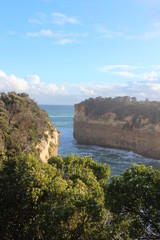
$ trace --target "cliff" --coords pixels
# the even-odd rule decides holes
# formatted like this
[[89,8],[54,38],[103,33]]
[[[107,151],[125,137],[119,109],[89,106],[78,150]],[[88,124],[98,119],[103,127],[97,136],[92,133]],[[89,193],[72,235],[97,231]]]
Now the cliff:
[[42,111],[34,101],[30,99],[28,95],[24,93],[20,94],[16,94],[15,92],[11,92],[7,94],[1,92],[0,99],[0,151],[3,152],[11,151],[15,153],[22,152],[26,153],[33,152],[38,156],[39,160],[43,162],[47,162],[48,158],[52,157],[57,155],[58,151],[59,139],[59,133],[49,120],[47,113],[43,109]]
[[94,99],[92,98],[80,103],[75,105],[74,128],[74,137],[78,143],[85,144],[89,144],[107,147],[111,147],[121,149],[132,151],[147,157],[155,158],[156,159],[160,159],[160,102],[141,101],[137,101],[136,98],[125,97],[107,98],[102,98],[101,97]]

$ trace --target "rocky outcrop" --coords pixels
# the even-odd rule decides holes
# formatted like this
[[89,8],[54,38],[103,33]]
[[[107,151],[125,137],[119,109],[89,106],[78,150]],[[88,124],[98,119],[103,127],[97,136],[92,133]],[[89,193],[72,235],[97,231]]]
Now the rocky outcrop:
[[55,156],[58,154],[59,137],[60,133],[56,129],[51,123],[46,112],[38,107],[38,106],[34,101],[30,99],[28,95],[24,93],[20,94],[16,94],[15,92],[11,92],[7,94],[1,92],[0,99],[0,151],[5,153],[6,151],[14,152],[14,154],[21,152],[27,153],[34,152],[41,162],[47,162],[48,158]]
[[136,98],[131,99],[128,97],[118,97],[113,99],[109,98],[104,99],[99,97],[95,99],[90,99],[83,102],[75,105],[74,128],[74,137],[78,143],[85,144],[100,145],[98,146],[110,147],[132,151],[147,157],[155,158],[156,159],[160,159],[160,102],[149,102],[148,100],[144,101],[136,101]]
[[59,141],[59,137],[60,133],[55,129],[54,129],[51,124],[52,133],[50,134],[49,130],[44,132],[45,136],[45,140],[43,137],[40,141],[36,146],[36,147],[34,148],[38,150],[40,159],[45,163],[47,163],[47,162],[50,157],[57,156],[58,152]]

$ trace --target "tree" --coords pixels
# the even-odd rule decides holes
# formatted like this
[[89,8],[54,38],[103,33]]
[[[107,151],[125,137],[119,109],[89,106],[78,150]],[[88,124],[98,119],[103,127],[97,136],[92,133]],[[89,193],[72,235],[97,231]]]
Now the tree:
[[22,154],[15,157],[14,152],[9,152],[5,155],[1,154],[0,176],[0,239],[5,240],[38,240],[85,240],[110,240],[117,239],[121,240],[142,239],[149,240],[156,239],[160,239],[160,208],[159,204],[160,194],[160,172],[144,166],[133,166],[125,172],[119,177],[114,177],[109,184],[107,183],[110,173],[109,167],[96,162],[89,157],[82,157],[71,155],[67,157],[53,157],[49,159],[48,164],[42,164],[32,155],[26,155]]
[[156,239],[160,239],[160,206],[159,202],[160,196],[160,171],[153,170],[152,167],[148,167],[148,168],[143,165],[139,166],[133,166],[125,172],[119,177],[114,177],[108,187],[106,191],[106,206],[111,212],[110,227],[111,225],[111,234],[113,237],[118,236],[119,239],[149,239],[147,240]]
[[106,186],[106,181],[109,177],[110,172],[108,167],[95,162],[89,157],[80,158],[71,154],[69,157],[62,158],[58,156],[49,160],[49,164],[42,164],[32,155],[8,156],[2,162],[2,166],[0,174],[0,210],[1,214],[0,219],[0,239],[7,240],[15,239],[17,240],[22,239],[26,240],[39,239],[57,240],[62,239],[105,239],[104,228],[104,223],[107,217],[107,212],[104,205],[104,186]]

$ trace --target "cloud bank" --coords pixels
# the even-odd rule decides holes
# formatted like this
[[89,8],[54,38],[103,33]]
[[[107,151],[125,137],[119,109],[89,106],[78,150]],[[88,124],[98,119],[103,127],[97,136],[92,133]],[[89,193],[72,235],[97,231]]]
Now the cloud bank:
[[[96,84],[92,83],[72,84],[63,85],[59,86],[55,83],[48,83],[41,81],[39,75],[29,75],[25,78],[20,78],[12,74],[8,76],[4,71],[0,70],[0,92],[5,92],[14,91],[19,93],[26,92],[39,103],[48,104],[73,104],[83,100],[87,98],[100,96],[105,97],[125,96],[127,95],[131,97],[137,97],[137,99],[143,99],[147,98],[151,100],[156,100],[160,101],[160,78],[158,73],[153,71],[143,74],[143,78],[137,80],[133,79],[125,84],[112,84],[102,83]],[[117,65],[122,67],[120,69],[124,70],[124,65]],[[125,75],[123,71],[121,75]]]
[[4,92],[15,91],[20,93],[24,92],[28,93],[32,96],[36,98],[36,96],[50,96],[63,95],[68,95],[68,91],[65,89],[63,85],[62,86],[58,86],[54,83],[46,83],[41,81],[38,75],[28,75],[25,79],[16,77],[16,76],[12,74],[10,75],[5,74],[1,69],[0,71],[0,92]]

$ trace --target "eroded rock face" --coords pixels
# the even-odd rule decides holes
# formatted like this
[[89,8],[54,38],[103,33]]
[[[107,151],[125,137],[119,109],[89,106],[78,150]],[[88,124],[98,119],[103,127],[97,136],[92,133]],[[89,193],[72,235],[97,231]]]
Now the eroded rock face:
[[27,153],[34,152],[38,156],[39,160],[43,162],[47,162],[48,158],[58,155],[59,137],[60,133],[56,129],[51,123],[46,112],[38,107],[38,106],[34,101],[30,99],[28,95],[24,93],[20,94],[16,94],[15,92],[11,92],[7,94],[1,92],[0,99],[0,151],[4,152],[9,151],[14,151],[15,154],[21,152]]
[[131,99],[128,97],[119,97],[114,99],[109,98],[105,99],[101,98],[94,99],[90,99],[83,102],[75,105],[74,128],[74,137],[78,143],[89,144],[128,150],[135,152],[144,156],[153,158],[160,159],[160,102],[153,102],[145,101],[137,102],[135,98]]
[[45,131],[44,133],[46,137],[45,138],[45,139],[42,138],[40,142],[37,144],[36,149],[38,150],[40,158],[42,162],[47,163],[48,159],[53,156],[57,156],[58,152],[59,141],[59,137],[60,133],[55,129],[53,127],[51,134],[49,131]]

